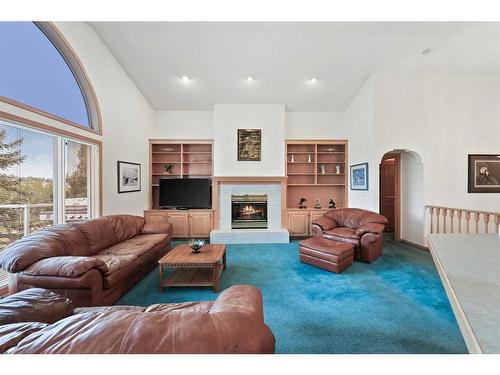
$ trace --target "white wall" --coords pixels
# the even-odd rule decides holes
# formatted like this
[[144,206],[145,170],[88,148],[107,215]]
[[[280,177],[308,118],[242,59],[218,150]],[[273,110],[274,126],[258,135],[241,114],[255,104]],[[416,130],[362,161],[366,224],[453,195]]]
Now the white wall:
[[421,156],[424,170],[424,203],[451,207],[500,211],[500,198],[498,194],[467,194],[467,155],[473,153],[500,153],[500,76],[487,74],[404,74],[382,73],[375,76],[375,113],[376,145],[375,154],[380,158],[384,152],[398,147],[414,151]]
[[[148,205],[149,158],[148,141],[154,121],[154,111],[99,37],[88,24],[81,22],[57,22],[56,25],[68,41],[80,59],[95,90],[102,117],[103,141],[103,163],[102,167],[103,185],[103,214],[125,213],[142,215],[144,210]],[[117,193],[117,160],[141,163],[142,167],[142,191],[122,194]]]
[[213,111],[157,111],[155,114],[155,123],[152,130],[151,138],[168,139],[200,139],[204,140],[209,139],[213,139],[214,135],[214,126]]
[[345,127],[342,121],[342,113],[338,112],[286,112],[285,117],[285,138],[290,140],[327,139],[345,139],[346,136]]
[[[214,104],[214,176],[284,176],[285,170],[284,140],[285,136],[285,105],[234,104]],[[261,147],[261,161],[237,161],[237,129],[247,129],[261,129],[262,142]]]
[[423,165],[419,157],[410,152],[401,152],[401,171],[400,175],[401,197],[401,221],[400,234],[401,238],[414,243],[421,244],[425,244],[424,227],[425,222],[424,217],[424,199],[423,170]]
[[[374,110],[374,90],[373,81],[370,77],[358,92],[344,112],[342,120],[343,126],[347,129],[349,144],[348,155],[349,153],[349,160],[348,167],[352,165],[368,162],[369,182],[369,191],[354,191],[349,189],[349,207],[355,207],[362,208],[378,212],[378,194],[373,194],[378,186],[378,170],[380,160],[377,160],[374,155],[374,120],[373,116]],[[349,176],[349,187],[350,185],[350,174]]]

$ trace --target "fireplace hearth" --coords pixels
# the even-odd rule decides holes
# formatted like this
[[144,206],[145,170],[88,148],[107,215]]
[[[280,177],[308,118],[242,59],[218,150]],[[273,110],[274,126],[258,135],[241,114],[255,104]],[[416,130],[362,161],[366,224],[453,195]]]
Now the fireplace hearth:
[[264,229],[268,227],[268,218],[267,195],[263,194],[258,194],[254,195],[231,195],[231,206],[232,210],[231,217],[231,225],[232,229]]

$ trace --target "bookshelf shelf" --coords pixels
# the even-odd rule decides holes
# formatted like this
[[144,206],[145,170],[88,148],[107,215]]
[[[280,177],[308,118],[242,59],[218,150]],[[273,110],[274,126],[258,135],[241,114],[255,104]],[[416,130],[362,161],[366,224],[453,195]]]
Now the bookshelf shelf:
[[[301,141],[289,140],[286,144],[286,173],[287,179],[286,198],[288,210],[296,210],[301,198],[305,198],[309,207],[313,206],[317,198],[323,207],[328,207],[329,200],[333,198],[337,208],[347,207],[347,178],[346,171],[347,149],[348,143],[344,140],[305,140]],[[292,154],[295,161],[291,162]],[[309,156],[312,161],[308,162]]]

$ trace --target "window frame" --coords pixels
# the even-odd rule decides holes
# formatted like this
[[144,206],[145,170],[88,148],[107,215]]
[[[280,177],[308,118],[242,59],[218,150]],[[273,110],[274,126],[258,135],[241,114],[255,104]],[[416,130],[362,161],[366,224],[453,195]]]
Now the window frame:
[[86,108],[89,121],[89,127],[85,126],[64,118],[26,104],[5,96],[0,96],[0,101],[28,111],[57,121],[98,135],[102,135],[102,123],[101,114],[96,95],[85,70],[81,62],[76,53],[53,22],[38,22],[33,22],[58,51],[72,73],[77,83],[82,95]]
[[[88,192],[91,197],[90,217],[94,218],[102,216],[103,212],[103,194],[102,171],[102,141],[97,139],[88,137],[33,120],[0,110],[0,119],[15,126],[19,126],[31,130],[43,133],[57,137],[59,142],[58,149],[64,156],[64,143],[66,139],[96,147],[96,154],[91,162],[91,190]],[[64,187],[64,160],[60,159],[60,155],[58,155],[58,165],[56,177],[58,186],[62,180],[62,185],[57,187],[60,189]],[[62,204],[62,211],[57,207],[58,215],[64,215],[64,199],[61,200],[58,198],[60,194],[58,191],[54,199],[54,206]],[[60,223],[60,218],[54,221],[54,225]],[[62,178],[58,177],[62,172]]]

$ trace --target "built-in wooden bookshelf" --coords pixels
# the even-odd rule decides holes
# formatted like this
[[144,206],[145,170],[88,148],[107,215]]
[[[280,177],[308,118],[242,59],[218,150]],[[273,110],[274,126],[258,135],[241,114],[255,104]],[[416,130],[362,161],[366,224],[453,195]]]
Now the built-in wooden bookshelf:
[[336,204],[337,208],[347,207],[347,140],[300,140],[286,141],[287,208],[288,209],[297,209],[301,198],[307,199],[306,205],[309,209],[313,208],[316,199],[319,199],[323,209],[328,208],[328,203],[331,197]]
[[[159,189],[159,180],[163,178],[203,178],[212,177],[213,173],[213,149],[211,140],[184,140],[180,141],[172,140],[156,140],[150,140],[150,208],[154,209],[158,209]],[[170,165],[172,167],[167,170]]]

